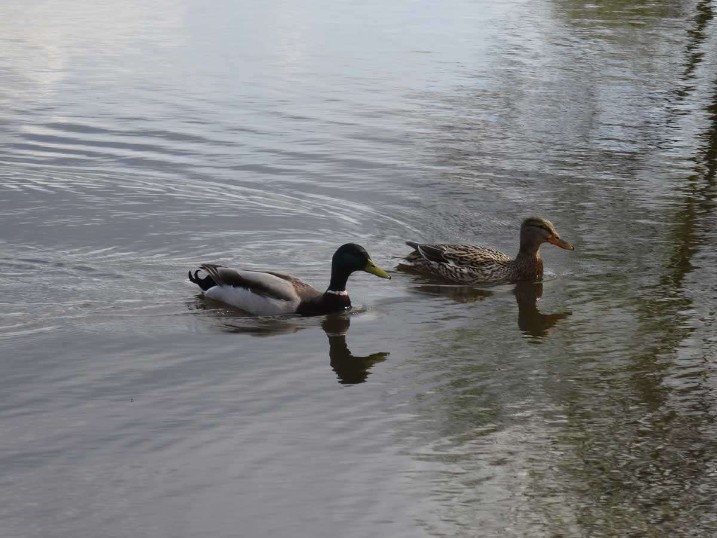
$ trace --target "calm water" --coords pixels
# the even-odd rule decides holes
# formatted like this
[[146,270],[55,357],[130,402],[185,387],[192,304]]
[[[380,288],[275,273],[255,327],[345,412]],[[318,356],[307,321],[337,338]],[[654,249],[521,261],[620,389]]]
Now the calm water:
[[[9,0],[0,7],[0,366],[0,533],[4,538],[125,537],[707,536],[717,534],[717,331],[717,6],[712,1],[632,2],[523,1],[258,2]],[[351,315],[304,319],[253,319],[203,301],[186,278],[187,269],[205,261],[294,272],[320,287],[328,283],[328,261],[337,245],[351,240],[365,245],[379,265],[394,268],[408,239],[475,242],[515,253],[520,219],[533,213],[549,217],[576,250],[543,249],[549,273],[543,286],[479,289],[443,287],[399,273],[389,282],[363,274],[352,277],[349,288],[357,308]]]

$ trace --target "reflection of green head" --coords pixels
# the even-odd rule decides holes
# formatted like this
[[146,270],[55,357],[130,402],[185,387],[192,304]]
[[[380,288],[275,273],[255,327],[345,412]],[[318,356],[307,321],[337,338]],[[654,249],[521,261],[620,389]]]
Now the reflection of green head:
[[329,288],[334,291],[343,291],[349,276],[355,271],[362,270],[383,278],[391,278],[387,272],[375,264],[371,259],[368,253],[362,246],[351,243],[343,245],[337,249],[332,259],[332,267],[331,282]]

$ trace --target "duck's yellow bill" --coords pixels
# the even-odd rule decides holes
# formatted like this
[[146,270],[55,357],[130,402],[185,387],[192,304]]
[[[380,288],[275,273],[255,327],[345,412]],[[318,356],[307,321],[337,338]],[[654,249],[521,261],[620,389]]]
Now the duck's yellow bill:
[[364,271],[375,275],[382,278],[391,279],[391,276],[383,269],[378,266],[370,259],[365,266]]

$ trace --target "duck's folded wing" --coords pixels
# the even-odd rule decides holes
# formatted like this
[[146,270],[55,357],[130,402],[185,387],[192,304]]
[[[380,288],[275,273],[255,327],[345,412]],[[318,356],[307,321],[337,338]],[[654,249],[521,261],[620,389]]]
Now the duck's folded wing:
[[297,289],[292,281],[268,272],[237,270],[210,264],[205,264],[200,267],[208,273],[217,286],[227,286],[247,289],[253,293],[264,297],[286,301],[295,301],[298,297]]
[[277,277],[291,283],[296,293],[301,300],[308,300],[322,295],[320,292],[310,285],[291,275],[277,272],[267,272],[267,274]]
[[417,255],[429,261],[432,261],[440,263],[450,263],[450,258],[448,257],[448,253],[445,247],[447,245],[436,244],[432,245],[428,244],[410,243],[408,244],[415,249]]
[[411,242],[407,243],[415,249],[413,256],[419,256],[424,259],[433,262],[459,266],[470,266],[475,267],[483,264],[508,263],[511,261],[510,257],[499,251],[489,248],[470,245],[454,244],[422,244]]

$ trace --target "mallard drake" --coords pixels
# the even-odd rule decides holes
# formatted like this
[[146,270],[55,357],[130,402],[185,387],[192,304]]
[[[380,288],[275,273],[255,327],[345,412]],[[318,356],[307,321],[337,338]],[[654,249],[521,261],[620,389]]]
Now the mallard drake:
[[[189,271],[189,280],[199,286],[204,292],[205,296],[225,303],[255,315],[266,316],[287,314],[320,315],[345,310],[352,306],[346,288],[348,277],[355,271],[362,270],[380,277],[390,279],[390,275],[374,263],[365,249],[358,244],[345,244],[338,248],[332,258],[331,279],[327,290],[323,293],[293,276],[276,272],[263,272],[232,269],[213,264],[202,264],[198,270]],[[208,274],[203,278],[198,275],[200,269]]]
[[398,268],[462,284],[501,283],[541,280],[543,275],[543,264],[539,249],[543,243],[548,242],[566,250],[575,250],[571,244],[561,239],[552,223],[546,219],[538,217],[530,217],[523,221],[520,231],[520,251],[514,260],[502,252],[490,248],[458,244],[421,244],[410,240],[405,243],[415,250],[406,257],[407,264],[400,264]]

